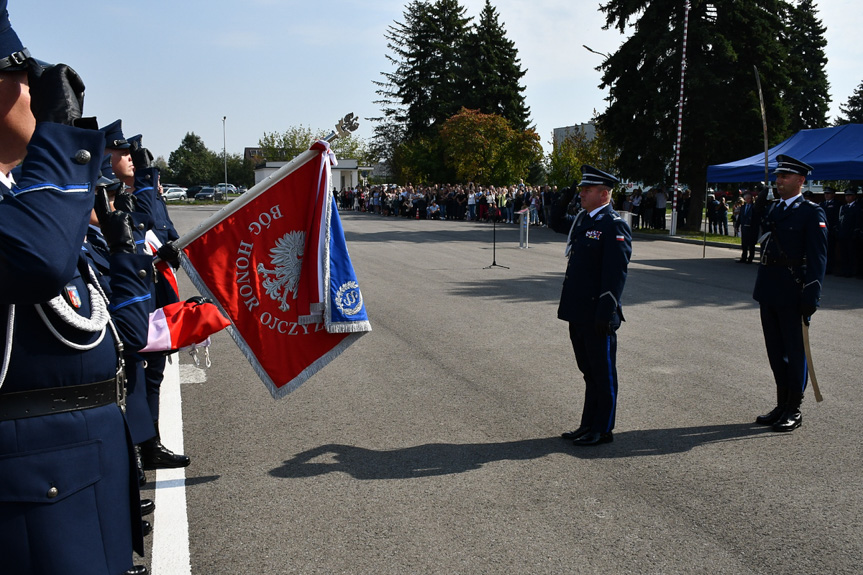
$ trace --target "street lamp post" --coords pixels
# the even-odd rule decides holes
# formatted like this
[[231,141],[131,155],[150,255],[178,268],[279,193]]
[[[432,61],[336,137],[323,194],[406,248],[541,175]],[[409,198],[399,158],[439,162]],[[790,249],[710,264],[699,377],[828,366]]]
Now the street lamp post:
[[226,141],[226,116],[223,116],[223,153],[224,171],[225,193],[225,199],[227,199],[228,188],[227,169]]

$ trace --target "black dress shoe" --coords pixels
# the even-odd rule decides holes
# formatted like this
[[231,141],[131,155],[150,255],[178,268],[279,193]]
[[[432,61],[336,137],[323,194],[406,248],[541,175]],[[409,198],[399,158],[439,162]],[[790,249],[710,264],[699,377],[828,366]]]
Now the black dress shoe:
[[773,430],[779,432],[790,432],[802,425],[802,415],[799,410],[791,410],[785,412],[772,426]]
[[126,571],[123,575],[148,575],[149,571],[146,566],[141,565],[137,565]]
[[152,531],[152,526],[150,522],[146,520],[142,520],[142,535],[145,537],[151,533]]
[[148,515],[154,512],[155,508],[155,504],[153,500],[149,499],[141,499],[140,504],[141,502],[141,515],[144,516]]
[[165,447],[158,438],[146,441],[142,446],[142,459],[145,465],[154,468],[176,468],[187,467],[190,463],[190,459],[188,456],[174,453]]
[[772,410],[766,414],[761,415],[757,416],[755,422],[760,425],[772,425],[778,421],[782,416],[786,407],[779,405]]
[[601,444],[613,442],[613,436],[612,432],[603,433],[597,432],[589,432],[574,440],[573,444],[577,446],[593,446]]
[[565,432],[561,434],[561,438],[568,440],[573,440],[578,438],[584,435],[590,431],[590,426],[581,426],[573,431]]

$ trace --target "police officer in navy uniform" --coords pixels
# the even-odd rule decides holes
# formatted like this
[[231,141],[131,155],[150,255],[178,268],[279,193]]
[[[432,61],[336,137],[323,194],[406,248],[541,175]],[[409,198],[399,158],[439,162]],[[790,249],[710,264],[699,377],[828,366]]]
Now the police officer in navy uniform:
[[[136,350],[126,347],[124,352],[127,386],[125,415],[132,442],[136,445],[154,437],[155,431],[153,420],[147,400],[145,384],[144,359]],[[122,190],[123,184],[115,175],[112,169],[110,156],[105,156],[102,163],[101,176],[97,183],[97,190],[105,189],[105,195],[117,209],[130,213],[134,226],[134,235],[137,253],[152,256],[152,252],[145,240],[145,234],[153,223],[145,214],[137,213],[137,207],[132,196]],[[108,283],[104,288],[110,294],[110,251],[100,226],[99,215],[94,207],[84,246],[84,250],[92,265]],[[135,459],[138,482],[141,487],[147,483],[139,451],[136,446]],[[148,515],[155,510],[155,503],[149,499],[141,499],[141,515]],[[155,298],[149,297],[150,313],[155,309]],[[149,526],[145,521],[145,532]],[[103,205],[101,211],[106,211]]]
[[739,222],[741,238],[741,244],[742,252],[738,263],[752,263],[754,258],[755,248],[757,242],[759,227],[759,223],[754,217],[754,208],[752,194],[748,189],[743,192],[744,205],[741,208],[739,214]]
[[824,195],[824,201],[820,204],[825,213],[828,229],[828,246],[827,261],[825,274],[833,274],[837,257],[837,235],[839,224],[839,214],[841,207],[840,201],[836,198],[835,189],[831,187],[826,187],[823,189]]
[[[158,169],[153,165],[151,152],[143,147],[141,134],[128,139],[123,136],[121,120],[117,120],[102,129],[106,139],[106,151],[112,155],[112,165],[118,177],[134,194],[139,211],[151,219],[157,252],[161,259],[176,262],[178,254],[168,242],[179,237],[168,216],[165,202],[158,196]],[[153,436],[139,443],[138,452],[145,468],[176,468],[189,466],[191,460],[187,455],[175,453],[162,444],[159,431],[160,393],[167,358],[162,354],[150,353],[144,355],[144,371],[147,400],[155,432]],[[170,271],[158,271],[153,291],[156,308],[180,301],[178,295],[164,275]]]
[[[566,253],[568,261],[558,312],[559,319],[569,322],[569,333],[578,366],[585,379],[585,399],[580,425],[576,430],[561,434],[564,439],[572,440],[576,446],[592,446],[613,441],[618,384],[616,361],[617,338],[616,332],[624,318],[620,304],[631,253],[631,232],[629,226],[610,206],[611,191],[618,183],[618,178],[585,164],[582,168],[582,180],[564,193],[552,212],[549,226],[559,233],[568,234]],[[580,190],[581,209],[575,216],[567,213],[576,190]]]
[[863,269],[857,269],[859,242],[859,230],[861,225],[860,206],[858,199],[858,191],[854,186],[845,190],[845,203],[840,207],[837,234],[840,254],[841,274],[845,277],[853,277],[856,273],[863,273]]
[[808,375],[803,341],[802,322],[808,323],[819,303],[827,258],[827,223],[824,211],[819,205],[803,199],[801,188],[812,167],[799,160],[785,155],[777,155],[776,186],[780,199],[776,202],[767,202],[766,191],[759,194],[756,204],[756,215],[760,217],[765,234],[761,246],[761,262],[758,269],[753,298],[760,303],[760,314],[768,358],[773,372],[777,391],[777,406],[769,412],[756,418],[758,424],[772,426],[775,431],[791,432],[802,424],[802,417],[800,409]]
[[[32,61],[9,23],[5,0],[0,0],[0,104],[5,112],[0,119],[0,298],[3,351],[0,368],[0,555],[3,575],[75,573],[114,575],[125,572],[146,574],[146,569],[132,567],[132,550],[143,552],[139,501],[131,466],[130,445],[122,412],[123,392],[120,345],[138,346],[147,340],[147,307],[139,299],[147,296],[152,276],[148,258],[128,252],[127,227],[118,219],[107,242],[113,246],[113,293],[108,301],[81,250],[94,200],[93,183],[97,180],[104,141],[98,132],[71,127],[82,111],[83,84],[75,72],[63,65],[44,67]],[[8,174],[23,159],[14,181]]]

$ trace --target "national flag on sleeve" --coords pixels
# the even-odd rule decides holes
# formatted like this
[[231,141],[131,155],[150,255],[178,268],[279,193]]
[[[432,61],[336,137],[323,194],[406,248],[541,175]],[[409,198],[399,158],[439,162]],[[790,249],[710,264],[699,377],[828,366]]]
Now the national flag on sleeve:
[[326,141],[318,141],[312,147],[199,226],[197,230],[177,241],[183,267],[201,293],[216,301],[232,322],[230,333],[273,396],[279,399],[295,389],[371,329],[357,278],[350,260],[334,198],[331,193],[331,165],[336,161]]

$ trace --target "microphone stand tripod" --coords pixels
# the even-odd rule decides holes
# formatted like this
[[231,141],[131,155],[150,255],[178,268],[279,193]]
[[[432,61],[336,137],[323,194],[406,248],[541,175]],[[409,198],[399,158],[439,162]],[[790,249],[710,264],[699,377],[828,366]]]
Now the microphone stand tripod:
[[496,224],[497,220],[496,217],[493,221],[493,262],[488,266],[482,269],[490,269],[494,267],[500,267],[506,269],[510,269],[509,267],[497,264],[496,261]]

